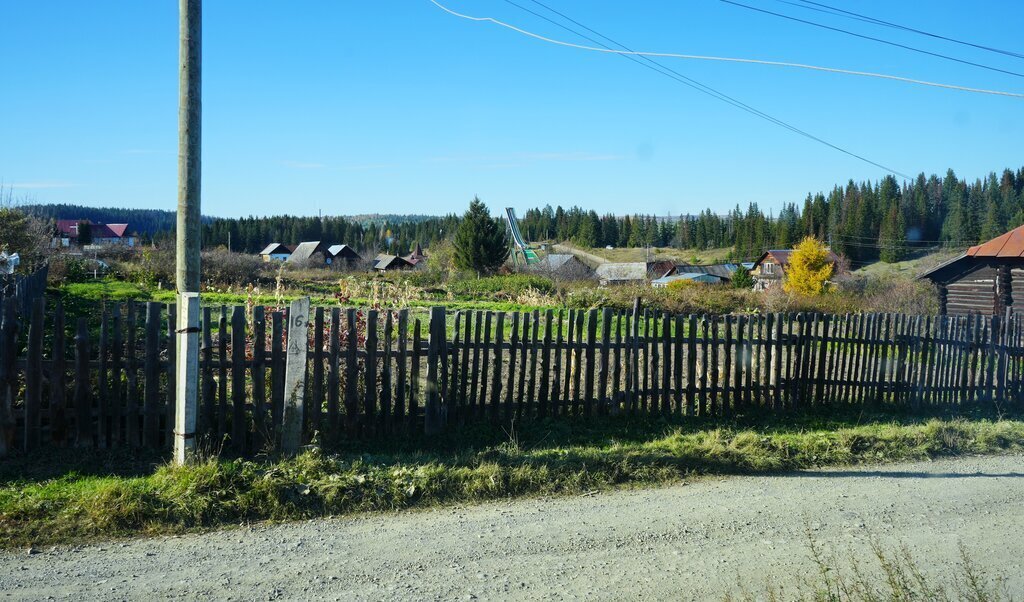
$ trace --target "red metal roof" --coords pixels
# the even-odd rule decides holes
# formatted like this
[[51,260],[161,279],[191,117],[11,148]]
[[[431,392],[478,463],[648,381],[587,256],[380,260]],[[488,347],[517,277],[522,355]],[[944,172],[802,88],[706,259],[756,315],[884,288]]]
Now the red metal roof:
[[78,234],[78,225],[81,223],[89,223],[91,227],[91,232],[94,239],[124,238],[129,224],[98,224],[92,223],[87,220],[57,220],[57,228],[61,235],[67,236],[71,238],[77,238]]
[[1020,226],[987,242],[969,248],[966,254],[972,257],[984,257],[1015,258],[1024,256],[1024,226]]

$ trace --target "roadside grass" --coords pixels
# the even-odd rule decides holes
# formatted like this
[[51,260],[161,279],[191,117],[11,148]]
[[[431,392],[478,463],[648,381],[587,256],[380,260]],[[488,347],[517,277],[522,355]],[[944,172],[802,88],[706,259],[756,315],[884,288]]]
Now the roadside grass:
[[825,549],[808,535],[809,553],[816,567],[814,576],[803,576],[795,586],[786,587],[767,582],[757,591],[752,591],[741,581],[738,595],[727,594],[723,599],[728,602],[778,601],[839,602],[951,602],[955,600],[978,602],[997,602],[1014,600],[1005,585],[1005,577],[1000,575],[990,576],[983,567],[979,567],[962,544],[959,548],[959,561],[942,566],[937,570],[926,571],[905,545],[897,548],[887,548],[873,538],[870,542],[871,555],[866,563],[859,560],[862,556],[849,550]]
[[246,460],[208,454],[196,464],[179,469],[168,465],[165,456],[112,452],[69,450],[7,458],[0,466],[0,547],[52,544],[144,534],[178,533],[256,521],[277,521],[528,496],[577,494],[618,487],[665,484],[705,475],[744,474],[844,465],[926,459],[944,455],[1024,452],[1024,422],[1019,415],[996,417],[982,413],[966,417],[842,414],[834,415],[751,416],[727,421],[710,419],[608,418],[574,421],[534,421],[523,425],[469,427],[430,441],[412,435],[393,442],[338,445],[329,452],[312,446],[293,459],[265,455]]

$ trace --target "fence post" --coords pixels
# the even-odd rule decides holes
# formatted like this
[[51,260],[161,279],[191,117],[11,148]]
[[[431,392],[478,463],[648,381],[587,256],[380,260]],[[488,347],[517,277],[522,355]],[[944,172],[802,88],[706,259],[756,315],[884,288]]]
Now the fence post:
[[308,296],[292,301],[289,316],[285,379],[285,392],[281,446],[281,450],[287,454],[295,454],[301,444],[303,423],[306,365],[308,342],[308,319],[310,300]]
[[195,447],[199,368],[199,294],[194,292],[186,292],[179,294],[177,324],[176,380],[175,423],[173,434],[173,464],[180,466],[191,460]]
[[428,351],[428,361],[424,425],[426,436],[436,435],[443,431],[443,427],[440,406],[438,369],[442,342],[444,340],[446,327],[445,323],[446,319],[444,307],[432,307],[430,315]]
[[44,299],[40,297],[31,301],[31,318],[28,337],[28,357],[26,365],[26,378],[24,412],[25,435],[24,442],[25,451],[31,451],[39,446],[41,434],[41,420],[40,413],[42,394],[43,351]]

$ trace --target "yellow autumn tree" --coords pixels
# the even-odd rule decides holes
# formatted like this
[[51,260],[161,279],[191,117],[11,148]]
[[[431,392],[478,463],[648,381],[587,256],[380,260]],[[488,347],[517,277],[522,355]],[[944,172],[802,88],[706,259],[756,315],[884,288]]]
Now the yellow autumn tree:
[[829,252],[826,246],[814,237],[808,236],[797,245],[790,257],[789,264],[786,270],[786,277],[783,284],[785,292],[809,295],[818,295],[823,293],[827,290],[828,280],[833,276],[834,266],[829,257]]

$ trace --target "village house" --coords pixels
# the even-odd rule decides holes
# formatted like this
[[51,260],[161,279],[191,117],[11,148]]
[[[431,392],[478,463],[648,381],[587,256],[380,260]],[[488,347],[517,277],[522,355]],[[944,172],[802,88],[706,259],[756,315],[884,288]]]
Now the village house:
[[56,247],[82,246],[79,242],[81,225],[85,225],[88,229],[88,237],[92,239],[83,246],[113,246],[117,245],[134,247],[136,243],[136,237],[128,233],[128,224],[109,224],[93,223],[88,220],[57,220],[56,228],[58,233],[53,239],[51,246]]
[[754,262],[746,262],[738,264],[731,263],[704,265],[699,265],[681,264],[675,266],[675,274],[704,274],[713,276],[725,281],[731,281],[736,271],[741,267],[750,270],[755,266]]
[[719,284],[728,282],[728,279],[715,275],[707,273],[689,272],[669,275],[653,280],[651,284],[653,288],[667,288],[672,282],[681,281],[705,284]]
[[412,269],[415,266],[402,257],[388,254],[380,254],[375,259],[372,268],[374,271],[381,272]]
[[[755,281],[754,290],[761,291],[779,285],[784,279],[787,268],[794,250],[790,249],[770,250],[763,253],[753,264],[751,275]],[[839,272],[841,265],[840,257],[829,249],[827,256],[829,262],[834,266],[835,274]]]
[[332,260],[327,247],[322,241],[309,241],[305,242],[301,242],[287,258],[287,262],[292,263],[311,265],[330,265]]
[[418,266],[421,264],[426,262],[427,256],[423,251],[421,246],[418,242],[415,248],[411,254],[410,254],[402,258],[413,266]]
[[632,262],[630,263],[604,263],[597,266],[595,273],[601,286],[606,286],[627,284],[646,283],[648,280],[648,264],[645,262]]
[[536,263],[531,264],[526,267],[526,271],[546,276],[554,280],[562,281],[585,280],[593,277],[595,271],[573,254],[550,253],[545,255]]
[[329,260],[327,263],[334,265],[338,265],[343,263],[352,266],[363,258],[351,247],[345,244],[336,244],[329,247],[327,251]]
[[268,244],[259,254],[265,262],[278,261],[286,261],[290,256],[293,250],[293,249],[286,245],[277,242]]
[[1024,225],[987,242],[971,247],[964,253],[929,270],[919,277],[935,283],[938,293],[940,313],[951,315],[1003,315],[1009,313],[1024,313]]

